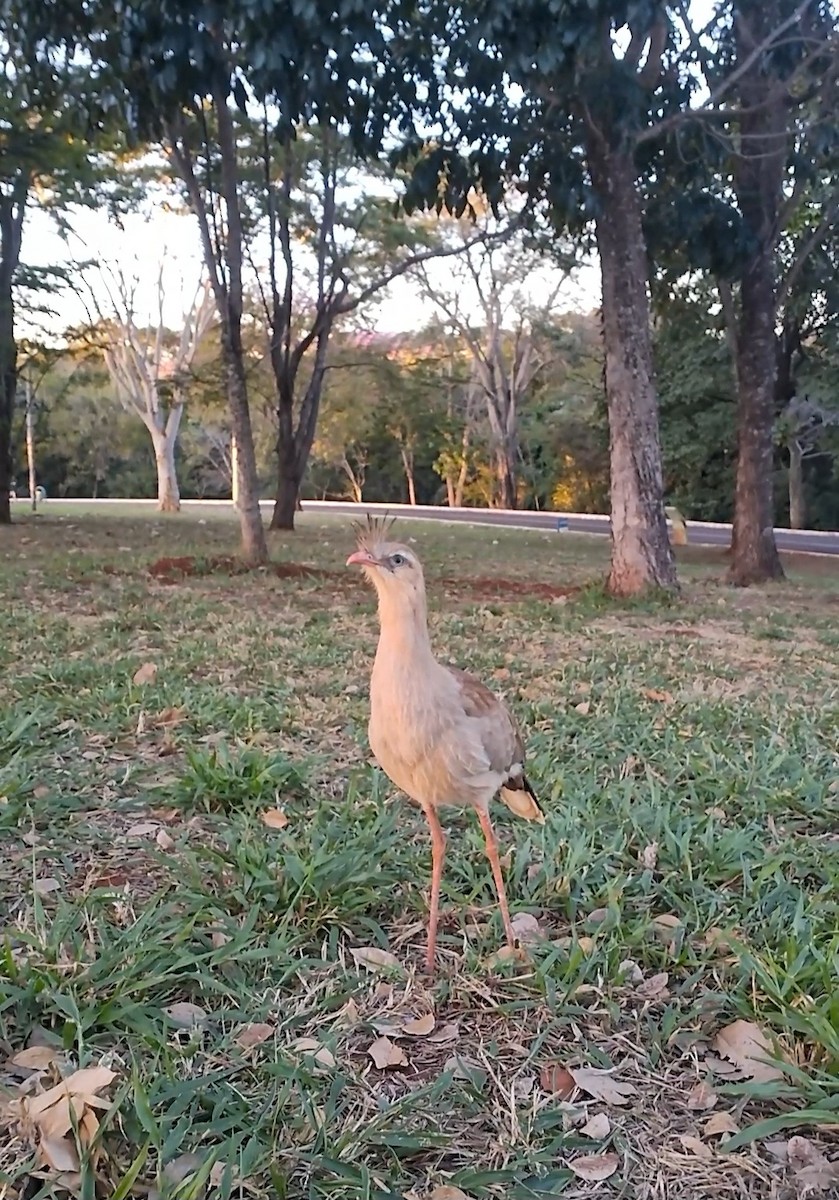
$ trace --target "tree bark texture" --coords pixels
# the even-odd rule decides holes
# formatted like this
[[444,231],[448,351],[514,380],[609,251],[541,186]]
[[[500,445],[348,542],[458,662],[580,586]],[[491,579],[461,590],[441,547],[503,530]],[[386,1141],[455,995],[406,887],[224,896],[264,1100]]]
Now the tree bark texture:
[[[788,144],[783,94],[772,74],[766,75],[762,58],[757,60],[741,81],[739,99],[744,110],[740,120],[740,147],[734,163],[734,186],[742,216],[754,240],[754,248],[740,278],[740,315],[736,344],[736,366],[738,389],[738,453],[736,469],[730,581],[740,587],[784,577],[774,535],[774,430],[777,371],[775,242]],[[745,62],[756,46],[778,25],[781,13],[778,0],[766,0],[762,5],[748,5],[748,18],[742,10],[734,14],[738,61]],[[777,95],[773,102],[768,96],[771,88]]]
[[175,456],[176,439],[157,433],[153,438],[158,489],[158,510],[163,513],[177,513],[180,509],[180,496]]
[[287,365],[279,352],[271,355],[277,389],[277,407],[278,423],[277,454],[278,474],[274,508],[270,526],[272,530],[294,531],[295,512],[300,511],[298,504],[299,494],[315,435],[325,372],[328,347],[328,330],[316,339],[312,373],[302,398],[295,428],[294,411],[294,391],[299,361],[294,365]]
[[801,445],[794,437],[788,444],[789,456],[789,467],[788,480],[789,502],[790,528],[796,530],[804,529],[806,525],[806,504],[804,492],[803,453]]
[[237,354],[231,345],[229,331],[223,328],[222,342],[227,388],[227,395],[233,436],[237,447],[237,492],[236,511],[239,517],[242,555],[248,562],[258,564],[268,561],[268,550],[259,502],[259,487],[243,357],[240,342]]
[[612,550],[608,589],[613,596],[635,596],[651,588],[675,589],[677,585],[675,562],[668,534],[663,499],[663,483],[657,398],[654,385],[647,268],[635,169],[630,150],[609,145],[598,131],[589,130],[588,161],[599,206],[596,229],[601,264],[606,386],[610,435],[611,521]]
[[10,490],[13,480],[13,426],[17,389],[17,348],[15,335],[14,280],[19,261],[28,182],[24,176],[15,180],[9,194],[0,195],[0,524],[11,524]]

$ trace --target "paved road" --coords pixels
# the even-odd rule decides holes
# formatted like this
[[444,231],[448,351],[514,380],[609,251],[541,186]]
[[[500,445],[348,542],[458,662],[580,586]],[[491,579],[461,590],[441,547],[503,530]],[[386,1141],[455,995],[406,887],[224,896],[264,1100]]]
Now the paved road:
[[[570,532],[600,535],[608,535],[610,522],[608,516],[470,508],[452,509],[442,506],[411,506],[399,504],[358,504],[342,501],[303,501],[305,510],[359,516],[367,512],[378,513],[387,512],[407,518],[465,522],[475,524],[554,530],[561,515]],[[780,528],[775,530],[777,544],[783,551],[839,556],[839,531],[796,531]],[[688,522],[688,539],[691,544],[726,547],[730,544],[731,525],[699,522]],[[132,506],[153,507],[157,502],[152,499],[101,499],[60,499],[45,502],[44,511],[51,505],[84,507]],[[230,501],[219,500],[183,501],[183,509],[199,510],[203,507],[230,508]],[[266,515],[273,506],[273,502],[265,499],[261,504]],[[28,509],[28,502],[21,499],[14,506]]]
[[[304,509],[325,511],[355,515],[369,511],[375,513],[389,512],[400,517],[410,517],[538,529],[556,529],[559,514],[527,511],[515,512],[473,508],[451,509],[443,507],[371,504],[358,505],[347,502],[317,501],[303,501]],[[779,550],[839,555],[839,532],[775,530]],[[708,523],[688,522],[688,539],[691,544],[726,547],[730,544],[731,526]],[[608,535],[610,522],[608,517],[577,514],[569,514],[567,518],[569,532]]]

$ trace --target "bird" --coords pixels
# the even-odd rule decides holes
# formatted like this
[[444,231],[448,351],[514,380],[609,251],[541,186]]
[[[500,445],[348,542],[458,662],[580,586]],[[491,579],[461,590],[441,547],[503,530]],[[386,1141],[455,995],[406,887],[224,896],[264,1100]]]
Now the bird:
[[358,566],[375,589],[378,601],[379,639],[370,680],[369,744],[374,757],[388,778],[421,808],[430,829],[432,855],[431,889],[425,964],[430,976],[435,972],[439,901],[446,840],[437,810],[445,807],[474,808],[482,829],[507,942],[514,951],[516,943],[489,806],[496,794],[515,815],[544,825],[545,815],[525,773],[523,734],[510,710],[488,687],[466,671],[439,662],[433,653],[428,626],[426,589],[422,564],[414,549],[392,539],[393,519],[368,517],[365,523],[353,523],[357,546],[347,559],[346,566]]

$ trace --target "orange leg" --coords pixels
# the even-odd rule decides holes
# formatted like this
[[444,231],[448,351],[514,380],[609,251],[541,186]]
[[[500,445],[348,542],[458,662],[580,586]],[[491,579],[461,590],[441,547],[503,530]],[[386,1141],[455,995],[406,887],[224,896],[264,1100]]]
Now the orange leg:
[[490,862],[498,896],[502,919],[508,943],[511,948],[515,948],[516,940],[510,917],[503,878],[501,865],[499,860],[498,847],[493,828],[487,810],[478,808],[478,815],[485,839],[487,856]]
[[435,969],[436,942],[439,910],[439,896],[445,853],[446,839],[435,809],[429,805],[424,811],[430,830],[432,846],[432,873],[430,907],[426,960],[426,969],[429,974],[433,974]]

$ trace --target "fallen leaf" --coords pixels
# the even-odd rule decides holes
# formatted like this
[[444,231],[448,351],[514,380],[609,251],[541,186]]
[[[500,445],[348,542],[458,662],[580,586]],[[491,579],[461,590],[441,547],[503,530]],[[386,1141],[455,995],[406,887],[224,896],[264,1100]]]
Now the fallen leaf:
[[661,972],[649,978],[637,986],[635,993],[638,998],[646,1000],[665,1000],[669,995],[668,985],[669,976],[667,972]]
[[36,894],[40,896],[49,894],[60,889],[60,884],[58,880],[52,877],[38,878],[34,882],[34,890]]
[[667,913],[658,915],[652,918],[653,924],[661,930],[669,931],[682,926],[682,920],[674,914]]
[[436,1019],[431,1012],[422,1017],[404,1022],[402,1026],[402,1031],[409,1036],[424,1037],[428,1036],[434,1030],[436,1023]]
[[689,1095],[687,1101],[687,1108],[693,1111],[701,1111],[708,1110],[714,1107],[718,1101],[718,1096],[706,1081],[701,1081],[694,1086]]
[[592,1116],[580,1130],[582,1135],[594,1140],[601,1140],[608,1136],[611,1130],[611,1125],[608,1116],[603,1113],[599,1113]]
[[240,1030],[235,1039],[236,1043],[243,1049],[248,1049],[260,1045],[273,1035],[276,1027],[269,1023],[254,1023],[245,1026]]
[[128,828],[125,832],[125,837],[138,837],[140,838],[154,835],[160,826],[155,822],[139,822]]
[[839,1183],[839,1162],[830,1162],[818,1147],[807,1138],[795,1134],[786,1144],[786,1160],[793,1173],[800,1195],[830,1191],[830,1195],[835,1195],[834,1185]]
[[545,934],[538,921],[532,914],[525,912],[519,912],[512,918],[512,926],[517,940],[522,943],[531,943],[545,940]]
[[201,1006],[188,1002],[178,1002],[164,1008],[163,1010],[173,1023],[180,1028],[190,1028],[206,1021],[208,1014]]
[[35,1045],[20,1051],[10,1058],[9,1063],[13,1066],[34,1070],[45,1070],[54,1062],[59,1051],[54,1047],[43,1045]]
[[586,918],[587,923],[598,924],[603,923],[607,918],[609,914],[608,908],[600,907],[590,912]]
[[535,1077],[528,1075],[515,1078],[512,1085],[513,1096],[518,1100],[524,1100],[531,1096],[536,1083]]
[[173,849],[175,845],[175,841],[167,831],[163,829],[159,829],[155,838],[156,843],[162,851],[167,852]]
[[543,1065],[540,1072],[540,1086],[544,1091],[567,1100],[573,1093],[577,1087],[573,1074],[565,1066],[558,1062],[554,1062]]
[[690,1135],[680,1135],[679,1139],[684,1149],[698,1157],[704,1159],[711,1159],[715,1156],[713,1150],[699,1139]]
[[336,1065],[335,1057],[330,1050],[316,1039],[312,1038],[299,1038],[292,1044],[292,1048],[300,1052],[310,1054],[320,1066],[331,1069]]
[[186,711],[185,707],[169,707],[161,711],[154,719],[154,723],[158,726],[167,726],[175,725],[181,722],[185,719]]
[[669,691],[652,688],[642,688],[640,694],[653,701],[667,703],[672,702],[674,697]]
[[658,843],[653,841],[644,848],[639,855],[639,861],[644,868],[648,870],[654,870],[657,864],[658,848]]
[[488,1076],[486,1071],[474,1060],[464,1055],[453,1055],[444,1062],[444,1072],[452,1071],[453,1078],[466,1080],[476,1091],[481,1092],[486,1084]]
[[135,686],[141,686],[152,683],[155,679],[158,672],[158,668],[156,664],[152,662],[145,662],[138,668],[133,677],[132,681]]
[[280,830],[286,827],[289,823],[289,819],[282,809],[269,809],[262,812],[261,817],[263,824],[272,829]]
[[764,1061],[773,1055],[773,1048],[766,1034],[755,1023],[743,1020],[736,1020],[719,1031],[714,1042],[714,1049],[737,1066],[748,1076],[758,1082],[772,1082],[783,1078],[783,1069],[773,1063]]
[[582,1155],[572,1160],[567,1160],[568,1166],[575,1175],[587,1181],[600,1181],[610,1178],[617,1170],[620,1160],[616,1153]]
[[707,1138],[720,1135],[726,1133],[734,1134],[739,1132],[739,1127],[729,1112],[722,1111],[713,1114],[708,1120],[703,1128],[703,1136]]
[[618,976],[624,983],[636,985],[642,983],[644,979],[643,972],[639,965],[633,960],[622,960],[618,967]]
[[581,935],[576,942],[577,946],[584,955],[588,956],[592,954],[595,948],[595,941],[592,937],[585,935]]
[[437,1044],[441,1044],[457,1040],[459,1036],[459,1025],[456,1023],[446,1023],[429,1035],[428,1041]]
[[368,1048],[368,1053],[378,1069],[383,1070],[407,1065],[407,1060],[403,1051],[399,1046],[386,1037],[378,1037]]
[[34,787],[33,792],[33,797],[37,800],[43,800],[51,794],[51,789],[45,785],[39,784]]
[[576,1068],[569,1072],[577,1086],[594,1098],[613,1105],[619,1106],[627,1104],[630,1097],[636,1095],[636,1089],[631,1083],[619,1079],[609,1072],[590,1068]]
[[574,706],[575,711],[581,715],[588,715],[591,708],[591,702],[587,700],[576,704]]
[[442,1185],[434,1188],[430,1194],[429,1192],[428,1200],[471,1200],[461,1189],[451,1185]]
[[356,964],[372,969],[381,968],[399,968],[400,964],[397,958],[391,953],[376,947],[352,947],[350,952]]
[[492,954],[486,959],[486,966],[491,970],[505,963],[512,962],[524,963],[529,961],[528,956],[524,949],[520,946],[515,947],[505,944]]
[[92,1106],[109,1107],[109,1102],[98,1099],[97,1094],[111,1083],[117,1076],[107,1067],[92,1067],[78,1070],[47,1091],[25,1099],[26,1115],[38,1124],[40,1116],[53,1106],[70,1097],[82,1097],[83,1101]]
[[39,1152],[43,1165],[54,1171],[67,1172],[77,1172],[81,1169],[76,1147],[69,1139],[61,1138],[41,1137],[39,1144]]

